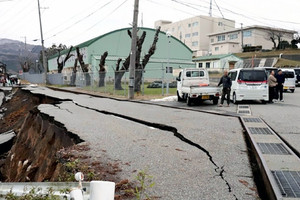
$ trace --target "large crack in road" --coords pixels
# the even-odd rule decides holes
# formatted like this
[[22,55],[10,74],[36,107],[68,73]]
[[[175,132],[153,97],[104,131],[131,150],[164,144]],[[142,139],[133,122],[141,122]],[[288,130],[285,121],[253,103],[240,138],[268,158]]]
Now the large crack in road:
[[63,102],[70,101],[76,105],[77,106],[103,114],[108,115],[114,116],[120,118],[137,123],[150,127],[159,129],[165,131],[172,132],[175,137],[176,137],[182,141],[200,150],[204,153],[205,153],[209,160],[213,165],[215,167],[214,171],[218,174],[216,176],[220,177],[226,185],[227,188],[229,193],[233,193],[233,197],[237,200],[239,199],[236,196],[232,191],[231,185],[230,184],[226,179],[224,176],[225,170],[225,166],[219,166],[215,161],[213,157],[208,150],[207,150],[199,144],[198,144],[187,138],[182,134],[178,132],[177,128],[165,124],[155,123],[139,119],[125,115],[120,114],[103,110],[100,110],[81,105],[78,103],[72,100],[65,100],[61,102],[54,105],[60,109],[61,109],[59,105]]

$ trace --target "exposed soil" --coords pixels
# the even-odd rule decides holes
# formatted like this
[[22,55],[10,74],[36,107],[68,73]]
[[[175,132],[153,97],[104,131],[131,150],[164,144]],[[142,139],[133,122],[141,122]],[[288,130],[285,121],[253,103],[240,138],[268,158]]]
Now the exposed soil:
[[[2,106],[6,108],[5,114],[3,120],[0,120],[0,133],[2,133],[12,129],[16,132],[18,132],[22,125],[26,116],[29,112],[31,110],[36,106],[42,103],[41,101],[42,99],[38,97],[33,96],[29,93],[22,90],[18,88],[14,88],[13,90],[14,94],[12,99],[7,102],[4,102]],[[48,101],[51,102],[51,100]]]
[[132,198],[132,194],[125,192],[135,186],[127,180],[121,180],[117,175],[121,170],[118,162],[113,160],[110,164],[101,162],[101,158],[94,159],[89,156],[89,146],[76,135],[67,131],[63,124],[57,122],[51,117],[39,112],[37,106],[43,103],[53,104],[59,102],[55,99],[47,98],[43,96],[37,96],[17,88],[14,89],[15,94],[11,100],[1,106],[7,108],[3,118],[0,122],[0,134],[13,129],[17,135],[10,150],[0,156],[0,181],[7,182],[23,182],[30,181],[34,182],[47,181],[73,181],[74,172],[82,171],[85,176],[85,180],[104,180],[116,182],[116,194],[115,199],[127,199]]

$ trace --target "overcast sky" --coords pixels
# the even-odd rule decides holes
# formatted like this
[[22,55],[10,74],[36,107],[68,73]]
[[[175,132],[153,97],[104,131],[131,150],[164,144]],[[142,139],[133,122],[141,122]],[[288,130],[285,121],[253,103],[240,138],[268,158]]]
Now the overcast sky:
[[[133,16],[133,8],[134,0],[40,0],[45,45],[50,47],[53,43],[57,44],[62,43],[68,45],[75,45],[108,32],[121,28],[129,27],[132,22]],[[212,0],[213,4],[212,16],[217,17],[222,17],[236,21],[236,27],[240,27],[241,22],[244,26],[255,25],[260,25],[283,28],[293,30],[300,32],[300,0]],[[0,38],[6,38],[24,41],[26,35],[27,43],[34,44],[40,44],[40,40],[36,42],[32,40],[40,39],[40,35],[37,0],[0,0]],[[153,28],[156,20],[165,19],[163,20],[177,21],[199,15],[208,15],[210,0],[140,0],[139,13],[139,26],[141,26]]]

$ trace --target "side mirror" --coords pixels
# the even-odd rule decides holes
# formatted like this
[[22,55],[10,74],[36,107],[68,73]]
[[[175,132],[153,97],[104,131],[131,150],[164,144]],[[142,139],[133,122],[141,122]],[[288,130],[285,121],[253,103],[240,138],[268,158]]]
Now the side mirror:
[[177,82],[178,81],[181,81],[180,77],[176,77]]

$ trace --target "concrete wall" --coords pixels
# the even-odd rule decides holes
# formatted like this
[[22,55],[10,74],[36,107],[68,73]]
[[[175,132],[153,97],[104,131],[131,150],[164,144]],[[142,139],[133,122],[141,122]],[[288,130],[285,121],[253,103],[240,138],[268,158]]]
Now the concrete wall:
[[59,73],[55,73],[57,74],[47,74],[47,81],[49,84],[56,85],[63,85],[64,83],[63,77],[64,78],[63,74]]
[[23,73],[23,76],[22,74],[21,79],[23,79],[29,81],[30,83],[37,84],[44,83],[43,74],[35,74]]

